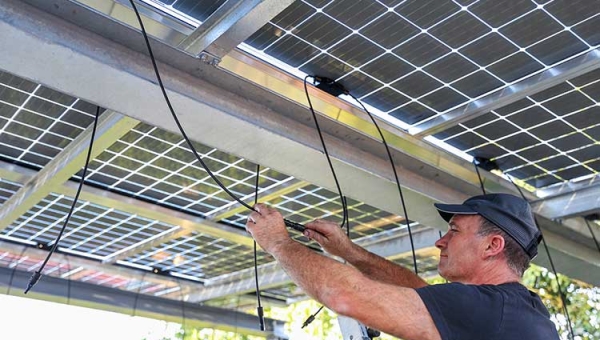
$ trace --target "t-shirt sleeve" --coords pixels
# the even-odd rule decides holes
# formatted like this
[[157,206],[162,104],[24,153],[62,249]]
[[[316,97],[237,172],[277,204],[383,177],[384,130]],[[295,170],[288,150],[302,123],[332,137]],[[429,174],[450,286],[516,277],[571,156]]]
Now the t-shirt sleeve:
[[500,293],[485,286],[466,285],[458,283],[450,283],[423,287],[416,290],[430,314],[443,340],[460,339],[492,339],[498,331],[502,321],[504,299]]

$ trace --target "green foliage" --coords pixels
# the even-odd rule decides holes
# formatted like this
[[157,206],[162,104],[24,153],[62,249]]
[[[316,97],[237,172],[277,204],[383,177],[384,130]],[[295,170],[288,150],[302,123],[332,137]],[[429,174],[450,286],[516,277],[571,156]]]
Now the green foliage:
[[[558,281],[565,297],[568,312],[573,328],[575,339],[585,340],[592,339],[600,339],[600,288],[575,280],[558,273]],[[550,312],[560,334],[562,339],[569,339],[569,331],[566,317],[563,311],[563,304],[559,292],[558,286],[555,275],[543,267],[533,266],[524,274],[523,282],[529,289],[536,292],[540,297]]]

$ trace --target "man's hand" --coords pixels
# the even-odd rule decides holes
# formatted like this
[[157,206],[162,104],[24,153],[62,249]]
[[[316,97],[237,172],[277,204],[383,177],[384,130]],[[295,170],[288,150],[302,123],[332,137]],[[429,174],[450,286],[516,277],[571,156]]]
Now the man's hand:
[[306,229],[304,235],[309,238],[314,240],[321,245],[324,250],[333,255],[345,258],[353,249],[354,245],[347,236],[342,228],[338,224],[324,220],[316,220],[305,225]]
[[246,229],[264,250],[272,254],[288,242],[294,242],[290,237],[284,223],[282,215],[278,211],[263,204],[257,204],[255,207],[256,211],[251,213],[248,218],[246,225]]

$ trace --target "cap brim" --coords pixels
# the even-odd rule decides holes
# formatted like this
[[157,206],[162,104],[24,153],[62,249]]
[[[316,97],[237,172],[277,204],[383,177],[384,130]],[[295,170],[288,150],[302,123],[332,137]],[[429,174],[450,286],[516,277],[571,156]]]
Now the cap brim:
[[452,217],[457,214],[464,215],[473,215],[478,213],[469,207],[464,205],[449,204],[445,204],[435,203],[434,205],[437,210],[442,218],[448,222],[449,222]]

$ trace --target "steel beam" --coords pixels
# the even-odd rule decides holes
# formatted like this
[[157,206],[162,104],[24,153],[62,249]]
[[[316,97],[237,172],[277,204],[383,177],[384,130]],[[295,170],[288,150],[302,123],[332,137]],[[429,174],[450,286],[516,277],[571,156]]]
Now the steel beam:
[[204,50],[219,59],[219,60],[231,51],[266,24],[273,18],[291,4],[294,0],[227,0],[214,12],[192,33],[177,46],[192,55],[199,56]]
[[[73,268],[81,268],[95,272],[103,273],[111,276],[128,278],[129,279],[139,279],[142,274],[142,271],[124,266],[116,266],[103,264],[97,261],[83,258],[79,256],[74,256],[63,253],[54,253],[52,259],[54,262],[68,264]],[[21,254],[30,258],[43,261],[48,254],[48,250],[42,250],[32,247],[4,241],[0,241],[0,253],[9,253],[18,256]],[[200,285],[183,280],[178,280],[173,277],[147,274],[143,280],[157,284],[163,284],[167,286],[180,286],[183,291],[188,292],[192,291]],[[16,287],[23,288],[27,286],[14,285]]]
[[587,215],[600,211],[600,185],[596,185],[587,187],[571,192],[542,199],[533,203],[532,206],[535,212],[551,219],[559,219]]
[[535,200],[532,204],[534,211],[551,219],[560,219],[591,214],[600,211],[600,174],[589,179],[573,183],[569,182],[542,189],[537,191],[538,196],[542,199]]
[[[131,315],[135,307],[135,315],[165,321],[180,323],[184,320],[186,327],[213,328],[245,334],[282,339],[288,339],[284,332],[284,322],[268,318],[265,321],[265,331],[261,331],[256,316],[224,309],[157,297],[81,282],[45,276],[27,296],[23,295],[21,289],[10,289],[11,295],[52,302],[63,303],[68,300],[70,305],[78,306]],[[25,287],[32,273],[19,270],[14,270],[7,268],[0,268],[0,286],[8,287],[11,280],[14,287]]]
[[[201,288],[190,294],[189,299],[190,302],[199,302],[231,295],[241,294],[250,292],[256,290],[254,273],[244,269],[242,273],[226,275],[225,280],[220,279],[221,283],[211,285]],[[366,249],[384,257],[395,257],[400,254],[408,252],[412,249],[407,233],[398,234],[398,233],[387,235],[378,235],[374,238],[370,236],[356,241],[358,245],[365,246]],[[258,276],[259,286],[263,289],[267,289],[291,283],[292,282],[288,275],[275,263],[271,263],[260,267]],[[415,249],[424,249],[432,247],[434,243],[439,237],[437,230],[430,228],[423,228],[412,233]],[[230,282],[222,282],[226,280]]]
[[600,67],[600,51],[593,50],[580,56],[564,62],[558,65],[499,90],[467,104],[464,106],[416,125],[409,129],[409,133],[416,136],[425,136],[434,134],[461,123],[515,102],[528,96],[539,92],[581,75],[592,71]]
[[[33,177],[16,193],[0,207],[0,231],[4,230],[12,223],[70,178],[81,169],[84,165],[94,126],[90,126],[69,144],[39,172]],[[112,111],[108,111],[101,115],[99,119],[91,157],[93,159],[134,127],[139,121]]]
[[[4,0],[0,8],[0,45],[6,50],[0,56],[0,65],[7,71],[33,80],[72,95],[92,101],[177,134],[177,130],[165,108],[158,89],[150,62],[139,51],[144,51],[143,42],[138,32],[105,18],[97,19],[104,24],[83,26],[98,29],[93,33],[15,0]],[[198,65],[197,60],[157,41],[153,41],[162,76],[183,126],[194,128],[190,135],[194,140],[328,189],[336,188],[326,167],[310,116],[303,106],[245,81],[218,68]],[[326,141],[344,192],[347,196],[396,214],[401,214],[398,195],[384,149],[373,137],[375,131],[359,128],[365,124],[356,122],[358,118],[324,100],[320,100],[327,114],[321,118]],[[456,202],[479,193],[476,176],[470,164],[409,136],[393,134],[386,130],[399,173],[411,218],[422,224],[445,229],[445,224],[431,206],[435,201]],[[264,75],[251,78],[268,82],[277,79],[296,95],[300,94],[301,82],[290,80],[280,73],[277,77]],[[565,266],[563,273],[585,281],[591,270],[580,266]],[[509,190],[510,184],[496,176],[489,176],[487,183],[490,191]],[[58,72],[65,59],[70,61],[70,72]],[[583,253],[568,254],[575,259],[588,261]],[[562,237],[570,232],[564,228],[555,232]],[[561,252],[562,244],[558,242],[550,245]],[[94,83],[86,82],[89,78],[97,79]],[[50,59],[42,56],[53,55]]]

